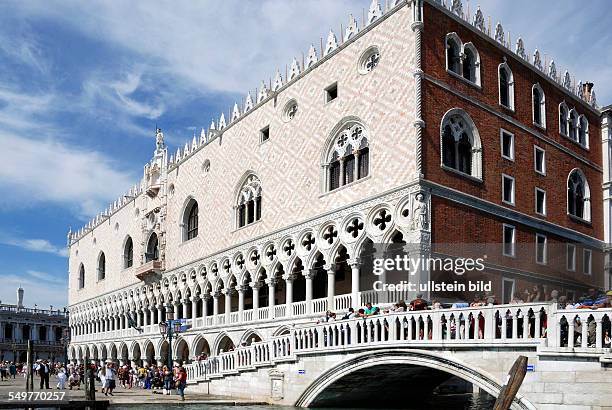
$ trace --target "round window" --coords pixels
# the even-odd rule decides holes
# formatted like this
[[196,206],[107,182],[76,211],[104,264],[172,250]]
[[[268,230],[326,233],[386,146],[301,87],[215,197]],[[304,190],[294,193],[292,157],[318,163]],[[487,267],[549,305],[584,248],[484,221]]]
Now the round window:
[[290,100],[285,106],[284,110],[283,111],[284,120],[287,122],[292,120],[297,114],[298,110],[298,105],[296,101],[294,100]]
[[377,46],[371,46],[363,53],[359,60],[359,65],[358,69],[361,74],[366,74],[370,72],[375,68],[376,68],[379,63],[380,59],[380,52]]

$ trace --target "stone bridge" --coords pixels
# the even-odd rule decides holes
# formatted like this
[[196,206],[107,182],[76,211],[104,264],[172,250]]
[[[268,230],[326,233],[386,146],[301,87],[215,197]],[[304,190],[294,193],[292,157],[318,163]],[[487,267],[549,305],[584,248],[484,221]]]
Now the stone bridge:
[[[171,348],[174,357],[187,363],[189,389],[274,403],[307,407],[370,406],[374,407],[395,406],[427,399],[434,391],[450,381],[459,381],[497,397],[509,369],[519,354],[527,356],[534,371],[529,371],[512,408],[517,409],[577,408],[582,409],[600,409],[612,403],[612,354],[605,338],[610,331],[611,309],[582,309],[558,310],[555,304],[535,303],[389,313],[363,318],[317,323],[317,313],[275,318],[273,312],[268,315],[250,314],[250,320],[218,325],[217,318],[209,317],[206,324],[194,323],[194,327],[174,341]],[[117,360],[121,363],[164,362],[169,346],[150,325],[140,336],[134,329],[121,330],[123,336],[110,335],[107,342],[72,343],[69,354],[77,362],[86,357]],[[203,352],[209,357],[205,360],[196,360]]]

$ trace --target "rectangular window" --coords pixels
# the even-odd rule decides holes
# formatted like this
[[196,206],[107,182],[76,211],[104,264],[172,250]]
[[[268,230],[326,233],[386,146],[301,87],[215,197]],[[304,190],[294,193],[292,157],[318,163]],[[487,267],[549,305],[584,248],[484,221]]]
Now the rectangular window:
[[502,174],[502,201],[507,204],[514,205],[515,201],[515,195],[514,178],[504,174]]
[[536,262],[539,264],[547,264],[547,236],[540,234],[536,234]]
[[566,266],[567,270],[571,271],[575,271],[576,267],[576,248],[574,244],[569,244],[568,242],[567,246],[566,255],[567,256],[566,261]]
[[270,131],[269,126],[264,127],[266,128],[261,129],[260,134],[260,143],[262,143],[270,139]]
[[339,187],[340,185],[340,165],[339,161],[335,161],[330,164],[329,175],[329,189],[330,191],[335,189]]
[[325,91],[325,102],[328,103],[334,100],[338,97],[338,88],[337,83],[334,83],[326,88]]
[[344,183],[345,185],[350,183],[354,181],[355,159],[354,155],[350,155],[348,156],[347,156],[344,162]]
[[502,157],[509,160],[514,161],[514,135],[506,130],[501,129],[500,132],[501,145],[501,149]]
[[537,146],[534,146],[534,168],[537,173],[544,175],[546,175],[545,158],[545,150]]
[[535,211],[537,214],[545,216],[546,214],[546,192],[543,190],[539,188],[535,188]]
[[358,179],[364,178],[368,175],[369,165],[369,150],[367,147],[360,150],[359,159],[358,170],[359,176],[358,174]]
[[508,256],[515,257],[515,228],[514,226],[503,224],[503,255]]
[[583,270],[584,274],[591,275],[592,269],[592,251],[589,249],[584,249],[583,252]]
[[514,286],[515,288],[515,283],[513,279],[503,278],[503,285],[502,283],[503,290],[502,288],[503,298],[502,303],[505,304],[510,304],[513,299],[515,291]]

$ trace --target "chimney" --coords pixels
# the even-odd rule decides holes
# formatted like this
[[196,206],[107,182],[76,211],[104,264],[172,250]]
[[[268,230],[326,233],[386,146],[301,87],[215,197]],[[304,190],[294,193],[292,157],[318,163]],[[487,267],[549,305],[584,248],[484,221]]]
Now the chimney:
[[583,87],[582,91],[584,100],[588,102],[591,102],[591,95],[594,84],[595,83],[590,82],[586,82],[581,86]]
[[17,304],[18,308],[22,308],[23,306],[23,300],[24,292],[23,288],[19,287],[17,290]]

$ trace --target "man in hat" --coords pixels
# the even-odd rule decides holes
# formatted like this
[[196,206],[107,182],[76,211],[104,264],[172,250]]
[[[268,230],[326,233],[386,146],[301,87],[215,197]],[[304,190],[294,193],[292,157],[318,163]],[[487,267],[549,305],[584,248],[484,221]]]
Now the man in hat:
[[41,361],[39,360],[38,368],[37,368],[39,376],[40,376],[40,388],[42,391],[43,387],[50,390],[49,383],[50,368],[47,361],[48,360]]

